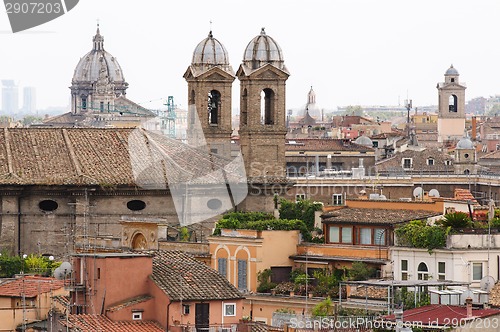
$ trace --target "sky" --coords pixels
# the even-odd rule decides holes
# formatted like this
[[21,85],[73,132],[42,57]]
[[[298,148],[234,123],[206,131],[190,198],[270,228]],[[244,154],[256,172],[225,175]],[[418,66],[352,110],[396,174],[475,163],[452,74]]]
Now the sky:
[[[300,0],[210,0],[163,1],[159,0],[80,0],[79,4],[65,15],[45,24],[13,35],[5,11],[0,12],[0,79],[13,79],[21,86],[36,86],[38,109],[69,104],[71,79],[78,60],[90,51],[98,19],[105,49],[119,61],[129,86],[126,97],[148,108],[159,108],[171,94],[179,107],[187,107],[187,84],[182,76],[189,65],[196,45],[206,37],[211,28],[215,38],[225,45],[235,72],[242,60],[246,45],[265,27],[267,34],[275,39],[282,48],[286,65],[291,74],[287,82],[286,109],[298,108],[305,104],[310,86],[316,93],[317,104],[322,108],[334,110],[337,106],[358,105],[397,105],[409,96],[415,106],[437,104],[437,83],[443,81],[446,69],[452,64],[460,72],[460,80],[467,83],[466,99],[500,94],[500,52],[499,33],[500,1],[496,0]],[[239,86],[236,78],[233,88],[233,108],[239,105]]]

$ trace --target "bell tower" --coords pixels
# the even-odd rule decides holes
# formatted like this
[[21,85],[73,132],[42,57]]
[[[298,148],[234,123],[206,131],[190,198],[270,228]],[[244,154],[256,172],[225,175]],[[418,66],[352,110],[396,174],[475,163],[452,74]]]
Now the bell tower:
[[465,128],[465,90],[466,88],[465,83],[459,83],[459,74],[452,64],[445,74],[445,82],[438,83],[437,87],[439,96],[438,107],[438,142],[442,143],[443,142],[453,140],[458,140],[461,138]]
[[224,157],[230,158],[230,147],[232,130],[231,115],[231,92],[232,84],[235,78],[233,70],[229,63],[228,53],[223,44],[213,37],[211,30],[207,37],[198,44],[193,52],[192,63],[185,72],[184,77],[188,83],[188,143],[197,146],[207,146],[208,151]]
[[284,179],[286,174],[285,155],[286,116],[285,109],[286,81],[290,75],[284,63],[283,54],[281,49],[274,39],[267,35],[263,27],[261,33],[250,41],[244,52],[243,62],[240,66],[236,74],[240,82],[240,143],[247,176],[252,180],[260,179],[267,183],[281,181],[277,179]]

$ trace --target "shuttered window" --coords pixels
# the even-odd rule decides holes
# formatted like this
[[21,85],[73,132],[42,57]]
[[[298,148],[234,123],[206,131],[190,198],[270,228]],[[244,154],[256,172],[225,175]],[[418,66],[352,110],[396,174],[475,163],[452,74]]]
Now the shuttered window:
[[240,290],[247,290],[247,261],[245,260],[238,260],[238,287],[236,287]]
[[225,277],[227,278],[227,259],[225,258],[218,258],[217,268],[219,273],[220,274]]

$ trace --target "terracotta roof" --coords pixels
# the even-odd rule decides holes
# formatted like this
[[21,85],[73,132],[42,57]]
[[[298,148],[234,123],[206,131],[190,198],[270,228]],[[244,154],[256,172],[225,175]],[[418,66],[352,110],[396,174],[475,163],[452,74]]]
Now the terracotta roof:
[[114,312],[133,305],[136,304],[140,303],[145,302],[153,298],[152,296],[148,295],[141,295],[139,296],[133,297],[112,305],[105,310],[109,311]]
[[[467,318],[467,310],[465,306],[445,305],[432,304],[412,309],[406,310],[403,313],[403,322],[419,322],[425,325],[444,326],[450,326],[450,323],[454,321],[460,322]],[[500,314],[500,309],[477,309],[473,308],[472,313],[473,317],[478,318],[483,318]],[[391,321],[395,321],[395,315],[384,316],[382,320]]]
[[478,202],[475,198],[470,191],[471,190],[459,188],[455,188],[454,191],[454,199],[465,201],[470,201],[475,204],[478,204]]
[[213,170],[225,168],[228,181],[243,182],[236,165],[223,158],[208,154],[203,150],[190,147],[179,141],[141,129],[125,128],[111,128],[107,129],[91,128],[8,128],[0,132],[0,184],[45,185],[139,185],[157,189],[164,189],[168,183],[187,181],[206,184],[220,183],[220,173]]
[[49,292],[64,287],[64,282],[55,278],[47,277],[30,276],[26,275],[26,276],[14,279],[8,280],[0,284],[0,296],[5,297],[22,297],[23,293],[27,297],[31,298],[35,297],[40,294]]
[[374,149],[366,146],[360,145],[345,139],[306,139],[298,138],[296,139],[287,139],[285,147],[286,151],[332,151],[356,151],[365,152],[374,151]]
[[238,299],[243,298],[242,294],[224,277],[215,270],[197,260],[192,256],[183,252],[177,251],[155,251],[153,259],[153,271],[151,278],[159,288],[163,290],[172,301],[189,300],[215,300]]
[[76,315],[72,314],[68,316],[68,321],[64,320],[60,320],[61,324],[79,332],[94,332],[98,331],[107,332],[160,332],[164,331],[158,323],[154,321],[143,321],[139,320],[133,321],[113,321],[102,315],[86,315],[88,314]]
[[439,213],[420,210],[405,210],[381,209],[359,208],[345,208],[333,211],[332,211],[322,215],[322,223],[349,223],[372,224],[394,224],[401,223],[413,220],[427,219],[427,218],[440,215]]

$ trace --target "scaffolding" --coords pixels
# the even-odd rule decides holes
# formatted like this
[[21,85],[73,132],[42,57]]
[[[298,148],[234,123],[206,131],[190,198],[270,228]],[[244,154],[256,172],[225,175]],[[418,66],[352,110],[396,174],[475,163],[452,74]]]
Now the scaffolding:
[[167,106],[167,110],[165,111],[165,115],[161,120],[161,127],[162,131],[167,137],[176,139],[176,117],[174,100],[173,96],[168,96],[167,103],[163,105]]

